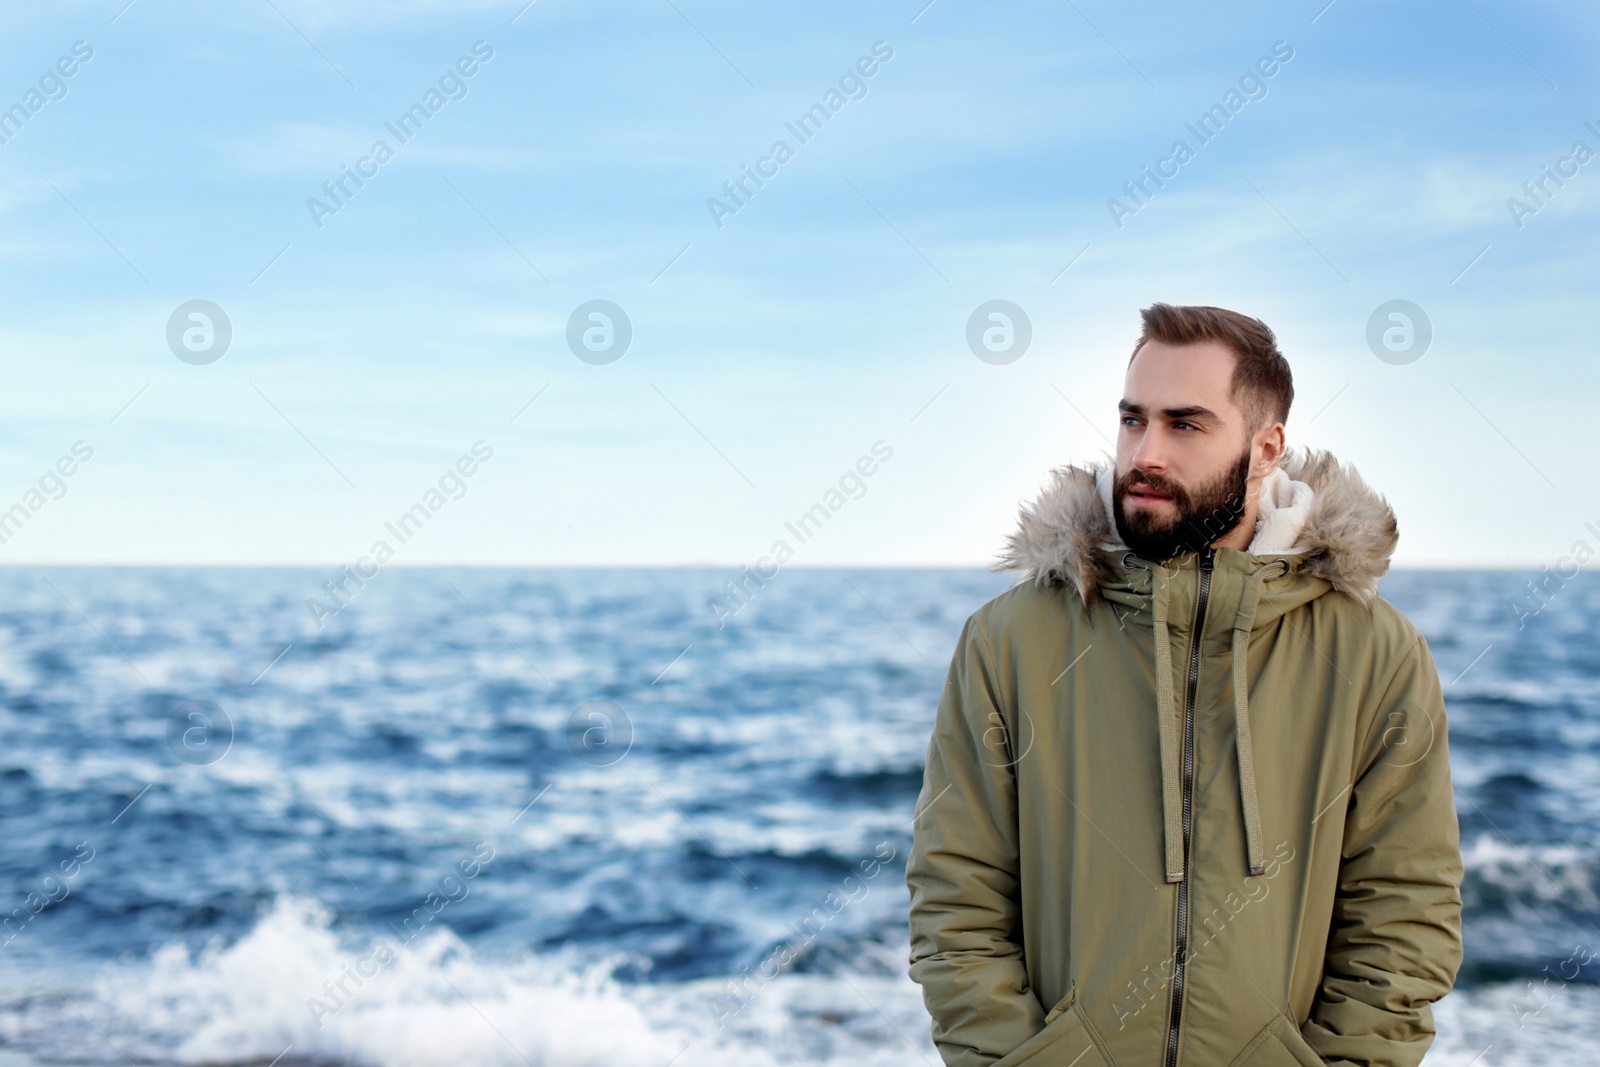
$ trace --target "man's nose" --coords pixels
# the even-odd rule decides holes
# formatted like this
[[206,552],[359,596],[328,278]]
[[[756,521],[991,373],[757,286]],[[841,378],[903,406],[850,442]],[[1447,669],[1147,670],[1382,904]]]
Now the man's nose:
[[1147,430],[1139,438],[1129,458],[1130,465],[1144,471],[1155,473],[1163,472],[1167,465],[1164,450],[1157,434]]

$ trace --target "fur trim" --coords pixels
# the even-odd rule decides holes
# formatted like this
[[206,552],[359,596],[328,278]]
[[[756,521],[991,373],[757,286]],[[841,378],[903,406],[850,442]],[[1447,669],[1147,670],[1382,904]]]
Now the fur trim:
[[[1321,450],[1289,449],[1279,467],[1293,480],[1307,483],[1315,494],[1297,543],[1303,549],[1300,571],[1327,581],[1335,588],[1369,607],[1377,597],[1379,580],[1387,571],[1398,537],[1396,519],[1385,498],[1367,485],[1353,468]],[[1034,500],[1020,509],[1018,526],[989,568],[995,571],[1019,570],[1018,584],[1031,580],[1038,586],[1069,584],[1087,604],[1112,575],[1096,550],[1122,545],[1096,484],[1109,459],[1053,468],[1047,485]]]
[[1378,580],[1389,570],[1390,558],[1399,540],[1395,514],[1385,498],[1366,484],[1352,466],[1342,463],[1328,451],[1314,450],[1290,451],[1282,465],[1292,478],[1308,483],[1316,494],[1299,541],[1307,550],[1301,571],[1328,581],[1333,587],[1369,607],[1378,596]]

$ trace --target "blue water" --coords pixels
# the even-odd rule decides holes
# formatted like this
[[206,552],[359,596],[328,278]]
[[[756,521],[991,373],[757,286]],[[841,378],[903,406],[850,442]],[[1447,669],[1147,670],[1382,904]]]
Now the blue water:
[[[461,1064],[880,1064],[937,1063],[918,989],[906,977],[904,860],[929,726],[962,620],[1010,580],[978,570],[784,570],[719,629],[706,605],[731,573],[697,569],[385,570],[319,630],[306,604],[332,572],[280,569],[27,569],[0,570],[0,909],[13,914],[0,940],[0,1064],[112,1063]],[[1445,688],[1466,860],[1466,962],[1458,988],[1437,1010],[1440,1034],[1429,1064],[1600,1064],[1590,1036],[1600,1008],[1600,582],[1580,574],[1518,628],[1522,573],[1413,571],[1391,574],[1382,589],[1429,637]]]

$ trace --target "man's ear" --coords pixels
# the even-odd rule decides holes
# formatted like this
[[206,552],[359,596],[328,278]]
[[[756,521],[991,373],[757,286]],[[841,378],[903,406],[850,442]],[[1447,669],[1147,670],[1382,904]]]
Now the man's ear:
[[1284,427],[1281,422],[1275,422],[1256,431],[1252,441],[1252,457],[1251,474],[1255,477],[1264,477],[1277,468],[1283,457],[1286,447]]

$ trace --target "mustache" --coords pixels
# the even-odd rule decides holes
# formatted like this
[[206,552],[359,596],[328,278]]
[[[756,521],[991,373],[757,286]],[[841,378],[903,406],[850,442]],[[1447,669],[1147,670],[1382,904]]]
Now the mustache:
[[1173,501],[1181,504],[1187,500],[1188,495],[1184,488],[1164,476],[1144,471],[1134,467],[1115,479],[1114,484],[1115,493],[1119,498],[1127,495],[1133,485],[1137,483],[1145,485],[1157,492],[1170,497]]

